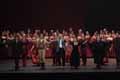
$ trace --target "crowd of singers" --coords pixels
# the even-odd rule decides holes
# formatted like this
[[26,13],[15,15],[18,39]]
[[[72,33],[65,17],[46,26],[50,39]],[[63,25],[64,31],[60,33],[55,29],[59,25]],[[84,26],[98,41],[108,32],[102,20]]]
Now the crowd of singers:
[[[109,32],[106,28],[102,29],[104,30],[96,31],[92,34],[91,35],[88,31],[84,31],[81,29],[79,29],[78,32],[74,32],[72,28],[69,28],[67,32],[67,30],[63,30],[61,33],[59,30],[50,30],[48,33],[46,30],[40,31],[41,30],[36,30],[33,32],[32,33],[29,29],[27,32],[22,31],[13,33],[8,30],[7,31],[3,31],[0,37],[0,50],[4,56],[13,57],[15,62],[15,70],[19,70],[19,62],[20,58],[22,58],[23,66],[24,68],[27,64],[27,58],[31,58],[33,63],[41,67],[41,69],[45,69],[46,55],[46,54],[52,52],[53,66],[64,66],[67,64],[65,63],[70,63],[71,68],[75,68],[77,69],[80,65],[81,64],[84,66],[86,66],[87,62],[87,53],[89,50],[92,54],[93,59],[94,57],[94,63],[96,64],[96,68],[101,70],[101,66],[108,62],[109,55],[113,55],[116,59],[117,64],[117,68],[119,68],[120,58],[120,36],[119,32],[115,32],[114,30],[110,31]],[[82,59],[82,61],[79,60]]]

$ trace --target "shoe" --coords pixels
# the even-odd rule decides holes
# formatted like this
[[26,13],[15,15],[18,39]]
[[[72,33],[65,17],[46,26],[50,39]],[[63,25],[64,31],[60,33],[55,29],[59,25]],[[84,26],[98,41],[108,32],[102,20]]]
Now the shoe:
[[101,66],[100,65],[96,65],[96,69],[101,69]]
[[37,64],[37,66],[40,66],[40,64]]

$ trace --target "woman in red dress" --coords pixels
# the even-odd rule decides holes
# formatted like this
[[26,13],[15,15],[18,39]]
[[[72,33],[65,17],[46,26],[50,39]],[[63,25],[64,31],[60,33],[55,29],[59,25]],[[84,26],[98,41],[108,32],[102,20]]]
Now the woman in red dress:
[[[51,51],[49,47],[49,45],[45,46],[47,47],[45,52],[45,56],[46,58],[50,58],[51,56]],[[43,33],[45,34],[44,38],[45,38],[46,43],[49,44],[49,37],[47,32]]]
[[[79,28],[77,37],[78,43],[80,43],[82,39],[82,29],[80,29]],[[79,44],[78,48],[78,51],[81,57],[81,49],[79,48],[81,48]]]
[[27,63],[27,57],[28,53],[27,50],[28,52],[27,47],[28,43],[27,42],[26,34],[24,32],[22,35],[22,41],[21,39],[23,46],[23,50],[22,57],[23,67],[26,67]]
[[32,52],[31,54],[32,42],[32,38],[30,34],[27,34],[27,38],[28,44],[27,44],[28,56],[27,54],[28,58],[31,58]]
[[72,45],[70,43],[70,37],[69,37],[67,32],[66,31],[64,35],[65,45],[65,58],[66,62],[70,62],[70,58],[72,51]]
[[32,42],[33,44],[31,49],[32,55],[31,54],[33,64],[35,64],[39,65],[38,53],[37,46],[37,39],[39,38],[37,34],[34,34],[32,38]]
[[111,35],[112,39],[113,38],[110,50],[110,55],[111,57],[115,57],[115,55],[114,46],[112,45],[114,45],[113,42],[113,41],[116,37],[116,32],[115,34],[114,30],[112,30]]
[[90,41],[90,37],[91,37],[88,31],[86,31],[85,38],[87,42],[86,47],[87,58],[88,57],[92,57],[92,54],[89,43]]
[[50,57],[53,58],[53,62],[52,60],[53,63],[52,64],[53,66],[56,65],[56,43],[55,45],[56,37],[57,36],[56,33],[51,32],[51,35],[49,37],[49,48],[50,46],[49,51]]

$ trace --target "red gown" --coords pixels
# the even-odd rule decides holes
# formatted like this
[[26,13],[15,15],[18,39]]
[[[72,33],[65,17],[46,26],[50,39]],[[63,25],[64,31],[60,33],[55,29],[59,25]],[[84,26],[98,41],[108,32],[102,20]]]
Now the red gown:
[[[53,54],[52,50],[52,46],[53,48],[52,44],[48,45],[50,46],[47,51],[47,56],[51,57],[52,59],[53,55],[52,52]],[[54,36],[52,34],[52,37],[51,35],[49,39],[50,43],[52,43],[53,40],[54,42]]]
[[64,37],[65,43],[66,41],[65,45],[66,49],[65,47],[65,60],[68,62],[70,62],[70,59],[72,51],[72,45],[70,45],[70,40],[69,36],[65,35]]
[[[51,52],[52,52],[50,48],[49,47],[48,45],[45,52],[45,57],[48,58],[52,57],[51,56]],[[49,37],[47,36],[45,36],[45,38],[48,42],[49,41]]]
[[27,55],[30,59],[32,54],[31,49],[33,44],[32,43],[32,39],[29,37],[27,38],[28,42],[27,47],[28,53],[27,51],[28,55]]
[[[80,51],[81,47],[79,45],[78,47],[78,51],[81,57],[81,49]],[[83,37],[79,36],[77,38],[78,42],[80,42],[82,38]]]
[[85,45],[87,45],[86,49],[87,57],[92,57],[92,52],[90,46],[89,47],[90,36],[86,36],[86,38],[88,41],[89,42]]
[[34,49],[33,47],[31,58],[32,56],[32,63],[35,64],[39,64],[38,51],[36,45],[36,43],[34,41],[33,43]]

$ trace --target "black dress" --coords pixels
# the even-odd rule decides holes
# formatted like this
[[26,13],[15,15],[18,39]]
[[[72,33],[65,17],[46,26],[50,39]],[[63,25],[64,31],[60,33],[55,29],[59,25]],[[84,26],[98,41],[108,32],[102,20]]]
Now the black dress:
[[73,48],[71,56],[71,66],[73,66],[77,68],[80,64],[80,55],[78,51],[78,48],[79,44],[77,43],[78,44],[74,44],[74,42],[72,42],[72,46]]

